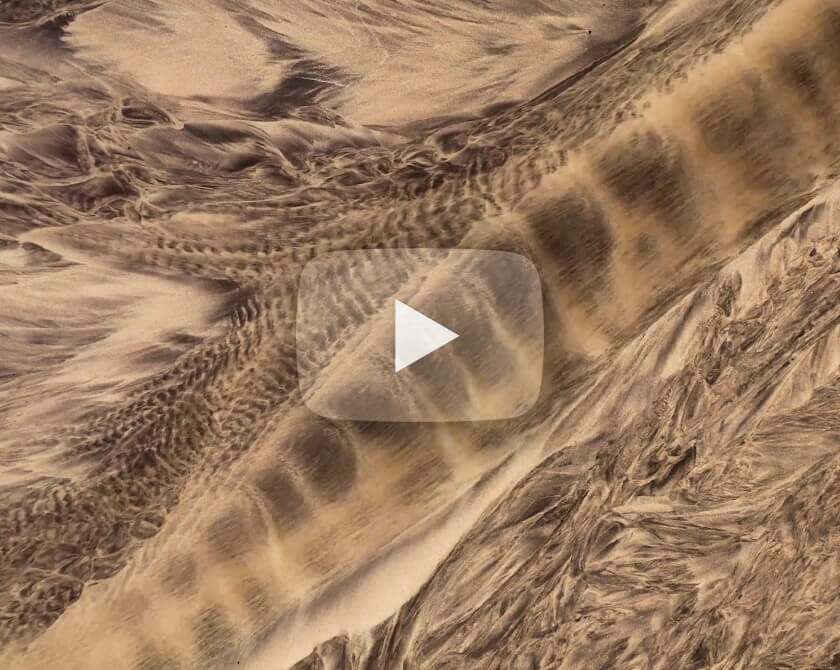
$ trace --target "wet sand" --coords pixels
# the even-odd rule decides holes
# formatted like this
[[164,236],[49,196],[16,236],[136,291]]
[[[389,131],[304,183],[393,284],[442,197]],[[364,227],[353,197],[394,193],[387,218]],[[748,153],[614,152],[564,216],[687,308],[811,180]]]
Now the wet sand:
[[[106,2],[8,2],[0,6],[0,595],[0,666],[12,668],[455,668],[836,667],[840,609],[830,585],[838,581],[838,469],[840,77],[840,5],[833,0],[364,3],[118,0]],[[534,259],[542,278],[546,313],[546,355],[541,397],[530,414],[507,421],[441,425],[333,422],[311,415],[298,396],[294,344],[297,276],[308,259],[328,250],[427,246],[512,250]],[[355,295],[338,304],[349,328],[323,355],[351,360],[365,302]]]

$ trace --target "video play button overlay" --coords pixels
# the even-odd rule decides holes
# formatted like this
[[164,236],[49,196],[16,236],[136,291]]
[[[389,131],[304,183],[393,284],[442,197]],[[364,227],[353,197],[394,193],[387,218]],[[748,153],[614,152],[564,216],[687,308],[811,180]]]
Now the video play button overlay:
[[430,354],[458,337],[456,333],[399,300],[394,301],[395,316],[394,345],[395,349],[394,364],[394,371],[398,372],[418,360]]
[[542,380],[543,326],[541,283],[536,269],[529,259],[511,252],[459,249],[381,249],[322,253],[308,263],[302,271],[299,284],[296,321],[296,340],[299,386],[304,404],[318,415],[337,420],[411,422],[476,421],[510,418],[523,414],[535,404]]

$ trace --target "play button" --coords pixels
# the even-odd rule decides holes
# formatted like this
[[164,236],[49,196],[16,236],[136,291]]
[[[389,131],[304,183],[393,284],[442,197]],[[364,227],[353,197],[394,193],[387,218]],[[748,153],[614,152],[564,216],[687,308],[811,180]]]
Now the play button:
[[420,359],[435,351],[458,337],[456,333],[399,300],[394,300],[395,314],[394,345],[395,349],[394,364],[394,371],[398,372]]
[[480,421],[518,417],[536,402],[542,382],[543,330],[542,297],[539,275],[529,259],[511,252],[462,249],[373,249],[323,253],[306,264],[300,277],[295,325],[299,390],[302,400],[311,411],[329,419],[365,421],[418,422]]

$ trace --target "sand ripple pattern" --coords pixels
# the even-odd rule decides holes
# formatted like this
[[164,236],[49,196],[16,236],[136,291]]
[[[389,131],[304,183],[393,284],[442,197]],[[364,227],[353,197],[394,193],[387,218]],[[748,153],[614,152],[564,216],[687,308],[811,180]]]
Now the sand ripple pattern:
[[[0,666],[12,668],[360,668],[838,667],[838,502],[840,330],[840,5],[836,0],[432,2],[285,3],[260,0],[41,2],[11,0],[0,6]],[[485,424],[409,425],[332,423],[309,414],[298,397],[294,345],[296,279],[305,261],[326,250],[421,246],[509,249],[532,257],[541,272],[546,300],[546,367],[536,410],[515,420]],[[363,294],[333,305],[347,327],[324,356],[352,356],[352,334],[367,318]]]

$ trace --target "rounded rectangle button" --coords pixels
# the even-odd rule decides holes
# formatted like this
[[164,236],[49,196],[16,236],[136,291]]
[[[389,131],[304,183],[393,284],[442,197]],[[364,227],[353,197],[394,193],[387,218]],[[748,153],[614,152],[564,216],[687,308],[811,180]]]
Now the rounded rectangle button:
[[300,391],[309,410],[328,418],[367,421],[474,421],[510,418],[525,413],[538,398],[542,374],[543,342],[542,294],[539,276],[531,260],[512,252],[460,249],[381,249],[329,252],[308,262],[300,278],[296,336]]

